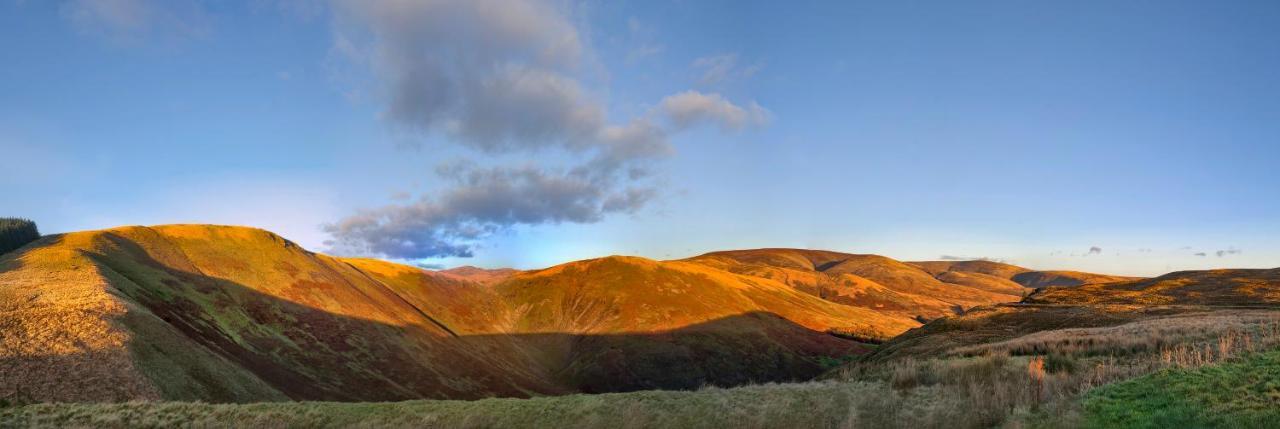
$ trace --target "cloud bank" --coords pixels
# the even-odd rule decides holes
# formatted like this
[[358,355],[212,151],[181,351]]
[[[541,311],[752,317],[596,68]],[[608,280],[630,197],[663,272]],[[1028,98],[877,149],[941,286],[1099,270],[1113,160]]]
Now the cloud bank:
[[556,164],[486,165],[459,162],[439,169],[433,174],[446,186],[409,202],[362,210],[322,228],[333,236],[332,251],[411,259],[472,255],[475,246],[489,236],[522,225],[598,222],[612,214],[637,212],[658,195],[651,173],[654,164],[676,152],[669,140],[673,133],[710,123],[732,133],[769,122],[769,112],[754,102],[741,107],[718,94],[688,91],[666,97],[655,107],[635,117],[612,121],[603,99],[584,84],[590,48],[560,4],[526,0],[339,1],[334,4],[335,34],[334,51],[369,74],[386,120],[396,128],[421,137],[438,136],[450,143],[470,148],[480,159],[515,154],[536,155],[528,158],[557,159]]
[[629,213],[639,209],[654,195],[650,188],[616,188],[593,179],[586,170],[577,170],[564,173],[552,173],[533,166],[511,168],[501,167],[486,168],[465,164],[442,167],[436,174],[453,182],[453,187],[437,195],[425,196],[407,205],[394,205],[362,211],[324,228],[337,239],[331,244],[358,253],[385,255],[405,259],[445,256],[471,257],[473,243],[513,225],[524,225],[597,222],[610,213]]

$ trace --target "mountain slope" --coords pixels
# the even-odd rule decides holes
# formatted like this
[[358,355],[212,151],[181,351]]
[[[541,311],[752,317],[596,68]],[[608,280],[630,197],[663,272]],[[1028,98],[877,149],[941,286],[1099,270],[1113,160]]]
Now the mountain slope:
[[1020,273],[1010,279],[1028,288],[1038,288],[1058,286],[1077,286],[1087,284],[1104,283],[1136,280],[1140,278],[1132,277],[1118,276],[1072,271],[1035,271]]
[[863,352],[863,344],[830,335],[828,331],[886,338],[918,324],[909,318],[830,302],[770,279],[739,275],[688,262],[616,257],[576,262],[533,272],[432,272],[376,260],[335,258],[309,252],[269,232],[248,228],[187,225],[129,227],[49,236],[0,260],[0,397],[48,401],[117,401],[135,399],[246,401],[295,399],[386,400],[417,398],[468,398],[665,388],[809,378],[823,371],[822,359]]

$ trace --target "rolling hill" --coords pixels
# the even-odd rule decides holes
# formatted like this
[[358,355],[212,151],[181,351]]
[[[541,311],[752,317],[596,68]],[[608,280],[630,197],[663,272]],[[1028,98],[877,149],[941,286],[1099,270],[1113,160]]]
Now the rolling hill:
[[488,270],[470,267],[433,271],[371,259],[339,258],[310,252],[270,232],[249,228],[202,225],[169,225],[152,227],[128,227],[47,236],[0,258],[0,396],[25,401],[115,401],[154,399],[235,402],[277,400],[375,401],[426,398],[521,397],[570,393],[665,389],[807,379],[822,373],[833,362],[869,351],[865,343],[888,339],[933,318],[963,313],[967,308],[1019,300],[1024,292],[1009,277],[1032,271],[1005,265],[904,263],[882,256],[790,249],[715,252],[683,260],[663,261],[617,256],[572,262],[536,271]]
[[[1057,275],[989,261],[902,262],[880,256],[797,249],[734,250],[669,261],[613,256],[572,262],[538,270],[490,270],[470,267],[433,271],[371,259],[340,258],[309,252],[270,232],[249,228],[197,225],[116,228],[49,236],[0,257],[0,420],[55,425],[163,424],[168,421],[234,421],[238,424],[487,426],[596,426],[629,424],[722,425],[745,418],[764,426],[848,424],[987,427],[1011,420],[1035,426],[1037,419],[1098,418],[1099,413],[1072,414],[1071,408],[1093,386],[1131,379],[1190,360],[1207,366],[1280,344],[1280,269],[1187,271],[1142,280],[1076,273],[1102,282],[1033,288],[1023,283],[1029,274]],[[696,390],[700,387],[810,380],[825,374],[826,381]],[[206,403],[294,400],[366,403],[300,402],[236,405]],[[92,404],[4,406],[39,402],[96,402]],[[1035,362],[1051,362],[1042,379],[1035,378]],[[423,399],[527,398],[472,401],[427,401]],[[655,390],[609,395],[565,394]]]

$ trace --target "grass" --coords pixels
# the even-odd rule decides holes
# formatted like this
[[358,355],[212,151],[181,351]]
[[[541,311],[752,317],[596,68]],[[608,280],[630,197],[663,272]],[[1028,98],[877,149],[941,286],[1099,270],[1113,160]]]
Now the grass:
[[842,382],[807,383],[751,386],[729,389],[710,388],[692,392],[660,391],[515,399],[489,399],[473,401],[412,401],[385,403],[335,403],[313,402],[265,403],[242,405],[193,403],[47,404],[0,409],[0,427],[408,427],[477,428],[482,427],[529,428],[544,427],[570,428],[609,427],[618,428],[653,427],[718,428],[825,427],[829,428],[898,426],[929,427],[953,427],[946,423],[963,418],[964,410],[933,388],[899,391],[874,383]]
[[1197,312],[1155,317],[1115,326],[1087,328],[1073,328],[1042,331],[1003,341],[959,347],[950,351],[950,355],[977,356],[998,353],[1021,355],[1064,353],[1076,356],[1120,355],[1138,355],[1167,352],[1180,345],[1191,343],[1212,343],[1221,339],[1230,341],[1234,334],[1245,332],[1256,333],[1248,338],[1251,343],[1238,345],[1262,348],[1280,345],[1280,311],[1220,310],[1211,312]]
[[1120,427],[1131,428],[1200,427],[1255,428],[1280,427],[1280,349],[1227,363],[1196,368],[1175,368],[1132,380],[1103,387],[1090,392],[1084,402],[1088,426],[1102,428]]
[[[38,404],[0,409],[0,427],[440,427],[734,427],[757,428],[788,427],[854,428],[859,427],[969,428],[1004,427],[1267,427],[1280,423],[1273,408],[1280,399],[1280,350],[1276,350],[1280,326],[1267,314],[1221,312],[1189,318],[1156,318],[1108,328],[1059,333],[1072,341],[1043,341],[1050,349],[1038,354],[1010,355],[1008,345],[1041,344],[1042,334],[1018,338],[977,355],[950,354],[939,358],[857,362],[826,381],[678,391],[649,391],[628,393],[466,401],[418,401],[367,403],[295,402],[240,404],[208,404],[196,402],[136,402],[112,404]],[[1162,335],[1161,348],[1106,349],[1118,344],[1107,340],[1140,333]]]

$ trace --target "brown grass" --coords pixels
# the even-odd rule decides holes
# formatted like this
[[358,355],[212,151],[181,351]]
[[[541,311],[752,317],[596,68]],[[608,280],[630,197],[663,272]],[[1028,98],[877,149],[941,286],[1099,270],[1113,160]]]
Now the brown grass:
[[[959,356],[975,356],[996,353],[1004,353],[1014,355],[1033,355],[1055,353],[1063,353],[1075,356],[1147,354],[1160,352],[1170,347],[1191,343],[1200,344],[1231,336],[1236,332],[1261,331],[1280,322],[1280,312],[1256,310],[1220,310],[1216,311],[1202,311],[1149,318],[1116,326],[1089,328],[1070,328],[1036,332],[1009,340],[954,348],[949,354]],[[1264,337],[1263,341],[1271,341],[1271,337]]]

